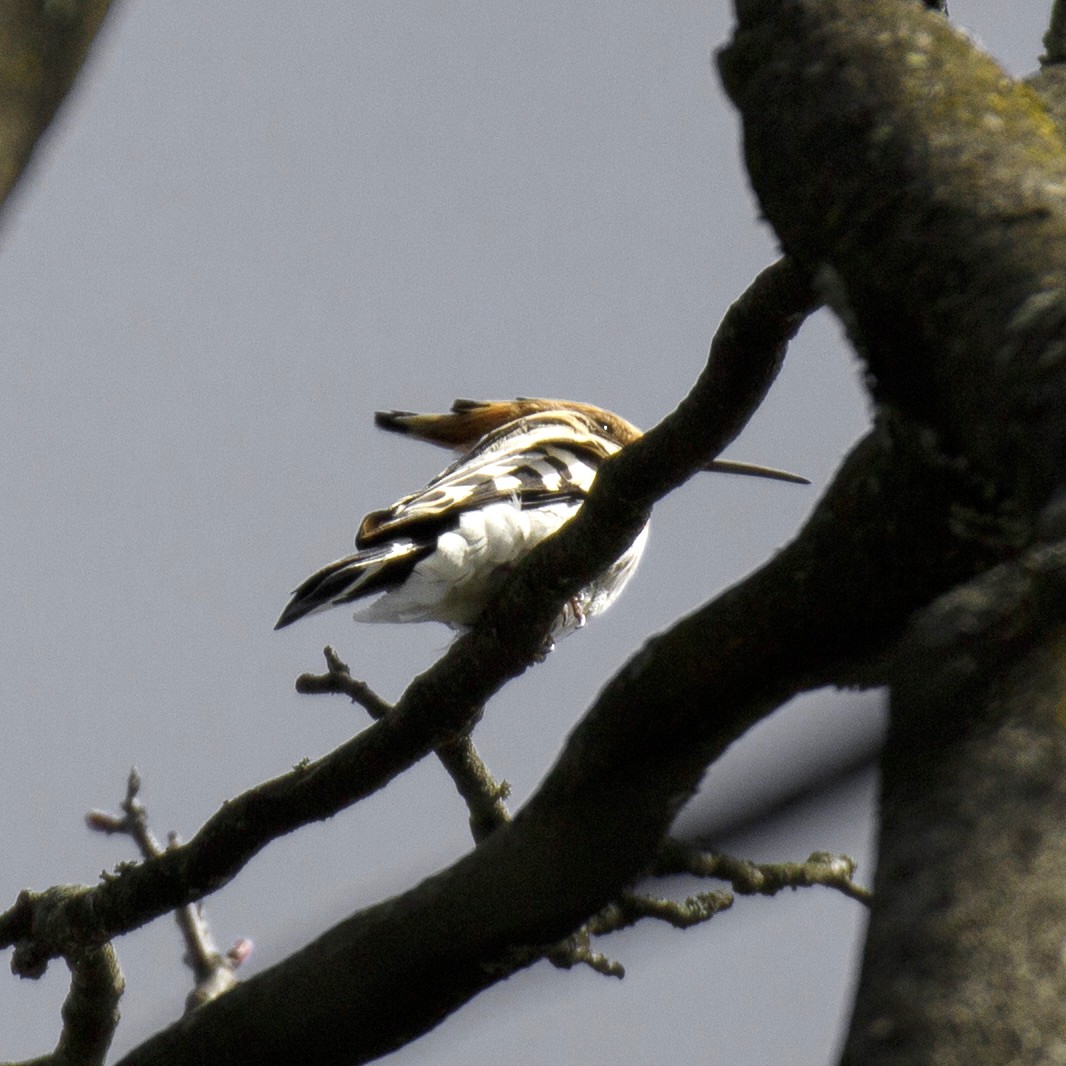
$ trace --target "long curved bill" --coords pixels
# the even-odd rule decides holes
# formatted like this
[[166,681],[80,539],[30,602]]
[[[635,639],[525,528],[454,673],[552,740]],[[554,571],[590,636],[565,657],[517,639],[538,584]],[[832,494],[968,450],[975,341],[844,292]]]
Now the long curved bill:
[[729,460],[715,459],[702,468],[708,472],[742,475],[806,485],[811,484],[809,480],[799,475],[778,469],[736,461]]

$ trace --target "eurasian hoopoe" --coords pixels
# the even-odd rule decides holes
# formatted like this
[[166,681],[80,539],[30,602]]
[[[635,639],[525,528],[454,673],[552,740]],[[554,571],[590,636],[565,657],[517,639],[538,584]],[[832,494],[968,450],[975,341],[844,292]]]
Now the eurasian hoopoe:
[[[274,627],[281,628],[305,615],[383,592],[379,598],[355,613],[355,620],[374,622],[440,621],[456,629],[473,624],[515,563],[575,514],[589,492],[600,463],[642,434],[622,417],[590,405],[567,401],[521,398],[511,401],[456,401],[448,414],[420,414],[398,411],[376,412],[377,426],[462,452],[461,457],[419,491],[363,518],[356,536],[357,551],[324,567],[297,587]],[[632,575],[645,547],[647,524],[627,550],[567,604],[553,628],[553,638],[582,626],[587,618],[604,611],[618,597]],[[707,469],[804,483],[805,478],[768,468],[715,460]]]

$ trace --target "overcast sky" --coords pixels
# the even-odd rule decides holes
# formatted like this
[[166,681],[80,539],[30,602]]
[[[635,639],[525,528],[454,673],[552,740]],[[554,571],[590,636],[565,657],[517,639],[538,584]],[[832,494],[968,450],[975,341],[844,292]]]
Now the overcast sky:
[[[443,626],[357,626],[339,609],[276,633],[270,628],[293,585],[349,548],[358,517],[420,486],[441,467],[442,453],[373,430],[375,408],[443,409],[455,397],[559,396],[599,403],[646,427],[670,411],[697,376],[720,314],[776,252],[741,171],[736,119],[719,89],[711,56],[730,32],[726,3],[474,2],[162,3],[122,0],[0,233],[0,336],[4,353],[0,595],[10,611],[0,647],[0,686],[7,724],[0,756],[7,822],[0,844],[0,907],[24,888],[85,881],[132,855],[126,841],[89,835],[83,812],[119,803],[129,766],[138,765],[155,828],[190,835],[230,795],[336,746],[362,725],[361,712],[337,698],[295,696],[293,677],[318,668],[327,641],[383,696],[394,697],[448,645]],[[519,1063],[785,1062],[806,1066],[832,1061],[844,1021],[864,917],[858,906],[823,890],[743,901],[705,927],[682,933],[645,924],[599,945],[628,968],[624,982],[541,964],[489,991],[391,1061],[446,1066],[484,1056]],[[768,401],[729,455],[801,471],[813,488],[703,475],[658,507],[643,564],[620,602],[493,700],[474,738],[519,805],[532,791],[601,685],[645,639],[755,567],[794,533],[869,415],[837,323],[823,313],[805,326]],[[412,885],[470,848],[465,811],[439,766],[428,759],[366,803],[273,845],[206,905],[219,941],[255,940],[251,970],[277,961],[345,914]],[[879,726],[879,696],[819,693],[794,705],[732,750],[683,817],[685,827],[717,826]],[[869,774],[730,843],[748,858],[799,859],[816,849],[852,853],[870,880],[874,784]],[[189,985],[174,927],[167,918],[116,943],[128,983],[115,1050],[128,1049],[178,1015]],[[0,1058],[36,1055],[53,1046],[68,975],[60,965],[39,984],[0,978]],[[951,1],[952,13],[1018,74],[1034,69],[1050,2]]]

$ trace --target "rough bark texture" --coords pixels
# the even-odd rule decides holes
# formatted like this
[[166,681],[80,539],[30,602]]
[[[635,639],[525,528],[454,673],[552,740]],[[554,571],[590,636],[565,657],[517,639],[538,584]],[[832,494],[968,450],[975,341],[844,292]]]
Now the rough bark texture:
[[954,592],[925,612],[902,648],[893,689],[891,732],[882,763],[882,828],[873,914],[855,1015],[844,1061],[850,1064],[921,1064],[1046,1063],[1066,1061],[1066,972],[1062,954],[1066,917],[1066,546],[1037,549],[1021,563],[1009,564]]
[[[725,82],[742,113],[748,168],[762,204],[789,254],[810,269],[867,362],[875,395],[913,425],[926,427],[931,445],[986,482],[988,500],[1015,517],[1019,541],[1062,538],[1066,392],[1066,166],[1055,98],[1045,107],[1035,88],[1013,81],[939,17],[906,0],[740,0],[737,38],[720,60]],[[1066,844],[1064,837],[1064,606],[1060,550],[1043,547],[985,578],[961,587],[920,616],[890,669],[891,723],[886,749],[877,893],[846,1063],[1000,1064],[1063,1061],[1066,1017],[1061,947],[1066,938]],[[981,538],[979,508],[958,515],[959,529]],[[1057,91],[1058,72],[1045,71],[1033,85]]]
[[740,28],[719,63],[727,88],[742,113],[748,169],[762,205],[790,255],[811,272],[867,362],[876,396],[935,429],[948,453],[960,455],[1031,510],[1045,502],[1066,468],[1066,421],[1061,416],[1066,388],[1066,158],[1060,133],[1032,89],[1013,80],[942,18],[907,0],[789,0],[739,3]]

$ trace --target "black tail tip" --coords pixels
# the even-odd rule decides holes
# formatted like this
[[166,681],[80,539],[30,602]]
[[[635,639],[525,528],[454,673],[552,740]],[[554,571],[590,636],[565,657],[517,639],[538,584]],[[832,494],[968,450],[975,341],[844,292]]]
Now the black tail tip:
[[399,432],[406,432],[405,420],[413,415],[413,412],[397,410],[389,410],[387,411],[376,411],[374,415],[375,425],[384,429]]
[[293,600],[284,608],[273,627],[275,631],[285,628],[305,615],[310,609],[307,605],[297,600]]

